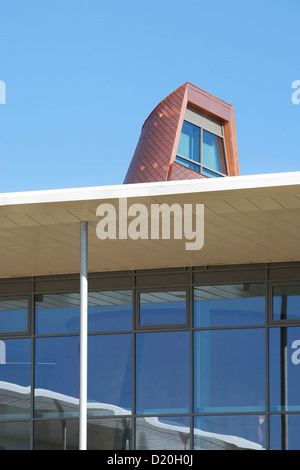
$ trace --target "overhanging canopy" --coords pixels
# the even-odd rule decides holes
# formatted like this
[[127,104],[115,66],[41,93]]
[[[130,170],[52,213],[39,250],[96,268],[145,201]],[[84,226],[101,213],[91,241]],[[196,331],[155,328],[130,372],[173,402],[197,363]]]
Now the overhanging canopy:
[[[80,273],[80,221],[85,220],[89,223],[88,258],[90,272],[118,271],[189,266],[202,266],[295,261],[300,261],[300,172],[292,173],[232,177],[157,183],[150,183],[58,190],[0,194],[0,278]],[[97,207],[104,203],[113,204],[117,210],[119,201],[125,197],[130,204],[141,203],[150,211],[151,204],[204,204],[204,247],[197,251],[186,251],[185,240],[130,240],[99,240],[96,234],[96,226],[100,219],[96,214]]]

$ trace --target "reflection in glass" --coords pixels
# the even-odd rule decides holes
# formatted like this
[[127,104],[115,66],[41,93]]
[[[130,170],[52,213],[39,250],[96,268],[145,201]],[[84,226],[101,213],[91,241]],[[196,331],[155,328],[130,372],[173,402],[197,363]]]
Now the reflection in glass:
[[87,431],[88,441],[87,450],[128,450],[133,448],[132,443],[132,420],[129,418],[123,417],[125,418],[112,418],[92,419],[88,420],[88,429]]
[[68,333],[79,333],[80,313],[80,293],[65,293],[63,294],[49,294],[37,295],[35,298],[35,330],[36,334],[53,334],[57,333],[61,334]]
[[300,319],[300,285],[293,286],[277,286],[273,288],[273,320],[287,320]]
[[62,420],[46,421],[36,421],[34,424],[34,450],[78,450],[79,446],[79,429],[78,420]]
[[14,339],[0,340],[0,419],[9,419],[28,418],[30,415],[31,393],[31,339]]
[[[284,416],[280,415],[270,415],[269,419],[270,435],[270,450],[300,450],[300,442],[299,438],[300,432],[300,414],[288,414]],[[281,426],[284,419],[286,427]]]
[[217,412],[240,411],[264,411],[265,397],[265,329],[224,329],[226,330],[196,331],[194,338],[195,402],[195,412]]
[[[35,330],[37,334],[56,334],[79,333],[80,325],[80,293],[64,293],[62,294],[46,294],[36,296],[35,309]],[[88,297],[88,322],[89,332],[128,330],[132,328],[132,294],[130,290],[121,290],[119,291],[89,292]]]
[[25,421],[23,422],[0,422],[0,450],[30,450],[30,422]]
[[140,326],[153,325],[157,325],[186,324],[186,291],[166,291],[164,292],[145,292],[140,294]]
[[109,334],[107,335],[93,335],[89,337],[88,355],[89,359],[88,368],[88,414],[91,416],[112,414],[128,414],[132,408],[132,338],[131,334]]
[[264,415],[226,415],[222,416],[203,416],[195,417],[194,422],[194,446],[195,450],[264,450],[266,446],[266,420]]
[[235,284],[232,285],[199,286],[194,289],[194,323],[195,327],[208,327],[254,325],[261,325],[265,323],[265,288],[264,284]]
[[23,332],[28,332],[28,299],[16,299],[14,300],[0,300],[0,333]]
[[197,162],[199,162],[199,153],[200,149],[199,140],[199,128],[196,126],[184,120],[183,124],[179,143],[177,153],[181,156],[188,158]]
[[179,416],[177,417],[153,417],[137,418],[136,423],[136,450],[190,450],[190,418],[187,416]]
[[35,341],[35,416],[55,416],[59,417],[64,416],[76,416],[78,412],[79,400],[79,337],[65,336],[67,337],[59,337],[37,338]]
[[282,328],[274,328],[270,329],[269,343],[270,371],[270,409],[274,411],[288,411],[300,410],[300,398],[299,394],[300,384],[300,327],[284,327]]
[[88,320],[89,332],[120,331],[131,330],[132,326],[132,294],[131,290],[121,290],[117,291],[93,292],[89,293],[88,301],[89,299]]
[[189,351],[190,347],[189,332],[183,331],[174,331],[172,332],[140,333],[136,335],[136,401],[137,413],[143,414],[148,413],[184,413],[189,412],[190,375],[189,368]]

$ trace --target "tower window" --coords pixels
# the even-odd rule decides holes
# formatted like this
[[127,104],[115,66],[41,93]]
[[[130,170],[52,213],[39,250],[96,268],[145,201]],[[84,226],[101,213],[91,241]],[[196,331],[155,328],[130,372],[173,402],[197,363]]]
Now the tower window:
[[220,177],[228,174],[227,167],[222,124],[194,111],[187,109],[185,119],[183,123],[181,134],[176,157],[176,161],[181,164],[208,177]]

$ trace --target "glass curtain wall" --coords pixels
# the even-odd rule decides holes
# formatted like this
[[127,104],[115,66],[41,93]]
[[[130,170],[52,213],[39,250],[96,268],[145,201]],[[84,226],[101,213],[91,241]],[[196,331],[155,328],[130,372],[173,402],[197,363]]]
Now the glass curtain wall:
[[[103,450],[137,449],[160,450],[226,450],[299,449],[300,403],[298,391],[300,387],[300,283],[279,281],[199,283],[190,280],[180,283],[176,277],[173,284],[167,275],[165,286],[158,277],[154,287],[142,288],[134,284],[148,285],[137,274],[131,288],[99,290],[93,289],[89,294],[88,379],[88,449]],[[36,293],[32,290],[27,296],[0,297],[0,449],[71,450],[79,448],[79,325],[80,309],[78,292]]]

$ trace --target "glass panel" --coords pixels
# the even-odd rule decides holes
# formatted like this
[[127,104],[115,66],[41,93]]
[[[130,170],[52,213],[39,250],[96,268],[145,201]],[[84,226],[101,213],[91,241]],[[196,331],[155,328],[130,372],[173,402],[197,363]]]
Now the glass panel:
[[177,153],[181,156],[186,157],[199,163],[199,154],[200,150],[199,139],[199,128],[196,126],[184,120],[183,124],[179,143]]
[[300,319],[300,284],[295,286],[279,286],[273,288],[273,320],[287,320]]
[[140,325],[144,326],[149,325],[167,325],[186,324],[186,291],[167,291],[165,292],[146,292],[140,294]]
[[0,300],[0,333],[23,332],[28,332],[28,303],[27,299],[18,299],[14,300]]
[[[36,296],[36,334],[52,334],[79,333],[80,325],[80,293],[65,293],[63,294],[49,294]],[[122,291],[90,292],[88,297],[89,307],[89,317],[88,322],[89,328],[89,332],[127,330],[132,328],[132,298],[131,291],[127,290]]]
[[198,172],[200,171],[200,166],[191,162],[191,161],[185,159],[178,156],[177,155],[175,161],[183,165],[188,168]]
[[79,337],[66,336],[65,337],[36,338],[35,344],[35,416],[52,416],[56,417],[69,416],[77,416],[79,403]]
[[189,332],[182,332],[174,331],[172,332],[142,333],[136,335],[136,401],[137,413],[143,414],[148,413],[184,413],[189,412],[190,376],[189,365],[189,351],[190,347]]
[[131,334],[120,334],[118,335],[94,335],[89,337],[89,346],[88,355],[89,359],[88,370],[88,413],[91,417],[93,415],[122,414],[129,413],[132,408],[132,338]]
[[194,341],[195,398],[195,412],[203,412],[260,411],[264,410],[265,398],[265,329],[229,329],[227,330],[195,331]]
[[31,391],[31,339],[16,339],[0,340],[0,419],[9,419],[28,418],[30,415]]
[[265,288],[264,284],[236,284],[232,285],[199,286],[194,289],[194,323],[195,327],[210,327],[252,325],[261,325],[265,323]]
[[176,417],[154,417],[136,418],[136,450],[190,450],[190,418],[187,416],[180,416]]
[[88,437],[88,444],[87,446],[88,450],[128,450],[132,448],[132,420],[128,418],[103,418],[101,419],[92,419],[88,421],[88,429],[87,433]]
[[88,317],[89,332],[116,331],[132,330],[132,294],[131,290],[121,290],[119,291],[93,292],[89,292],[89,319]]
[[276,411],[287,410],[291,411],[296,410],[300,410],[300,397],[299,393],[300,385],[300,327],[290,327],[288,328],[274,328],[270,329],[269,351],[270,361],[270,409]]
[[0,422],[0,450],[30,450],[30,422]]
[[266,421],[264,415],[238,415],[232,416],[211,416],[195,417],[194,422],[194,446],[195,450],[264,450],[266,447]]
[[211,169],[217,171],[226,175],[225,160],[223,144],[223,139],[203,129],[202,161],[202,165]]
[[34,450],[78,450],[79,446],[78,420],[64,420],[62,421],[36,421],[34,424]]
[[300,432],[300,414],[284,414],[282,415],[270,415],[269,421],[270,425],[270,450],[300,450],[300,442],[299,438]]
[[37,295],[35,299],[35,330],[36,334],[53,334],[58,333],[62,334],[67,333],[79,333],[80,313],[80,293],[65,293],[63,294],[49,294]]

